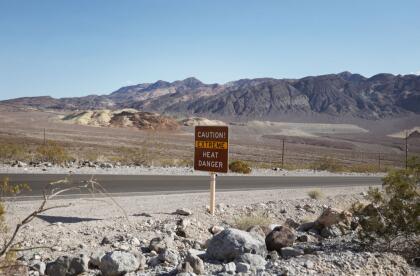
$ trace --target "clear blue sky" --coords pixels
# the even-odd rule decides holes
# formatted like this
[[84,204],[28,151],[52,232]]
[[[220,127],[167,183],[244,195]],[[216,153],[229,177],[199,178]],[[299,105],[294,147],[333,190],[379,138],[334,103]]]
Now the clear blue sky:
[[297,1],[193,0],[146,0],[119,1],[91,0],[42,0],[36,1],[0,0],[0,99],[5,99],[26,96],[50,95],[56,97],[80,96],[90,94],[106,94],[124,85],[146,82],[153,82],[160,79],[171,81],[194,76],[208,83],[221,83],[242,78],[266,77],[289,78],[340,72],[346,70],[370,76],[380,72],[406,74],[420,71],[420,1],[358,1],[318,0]]

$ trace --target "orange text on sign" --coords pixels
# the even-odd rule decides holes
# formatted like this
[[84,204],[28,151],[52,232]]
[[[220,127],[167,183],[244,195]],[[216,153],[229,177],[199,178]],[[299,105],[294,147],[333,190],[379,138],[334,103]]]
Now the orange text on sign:
[[228,149],[228,144],[227,142],[213,141],[197,141],[195,142],[195,146],[196,148],[209,149]]

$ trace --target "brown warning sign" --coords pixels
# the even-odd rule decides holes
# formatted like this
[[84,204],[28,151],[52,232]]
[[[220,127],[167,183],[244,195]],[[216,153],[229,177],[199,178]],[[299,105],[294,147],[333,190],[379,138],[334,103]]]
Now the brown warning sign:
[[213,172],[228,173],[228,126],[195,126],[195,142],[194,165],[194,169],[196,170]]

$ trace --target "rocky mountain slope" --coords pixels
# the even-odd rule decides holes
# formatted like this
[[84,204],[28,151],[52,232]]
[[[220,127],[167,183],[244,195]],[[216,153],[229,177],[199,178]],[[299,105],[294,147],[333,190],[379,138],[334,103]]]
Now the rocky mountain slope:
[[39,97],[12,99],[0,103],[49,109],[83,110],[90,109],[110,109],[133,108],[146,111],[185,116],[188,115],[240,119],[261,118],[278,119],[286,115],[300,115],[311,116],[315,114],[370,119],[388,118],[420,113],[420,76],[414,75],[404,75],[378,74],[369,78],[360,75],[347,72],[317,76],[311,76],[299,79],[276,79],[270,78],[244,79],[223,84],[205,84],[194,78],[190,78],[180,81],[170,82],[160,81],[123,87],[108,95],[55,99],[50,97]]

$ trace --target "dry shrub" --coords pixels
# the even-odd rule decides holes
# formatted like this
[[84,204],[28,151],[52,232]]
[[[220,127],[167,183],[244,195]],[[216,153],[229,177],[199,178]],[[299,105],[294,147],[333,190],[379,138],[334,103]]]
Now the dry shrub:
[[148,162],[149,156],[147,152],[144,148],[124,147],[119,147],[116,152],[116,155],[115,155],[109,159],[114,162],[119,162],[123,164],[130,165],[146,165]]
[[36,153],[37,159],[43,162],[50,162],[54,164],[62,164],[71,159],[70,155],[69,154],[65,148],[57,143],[52,141],[48,141],[45,145],[38,146],[36,150]]
[[229,170],[236,173],[249,174],[252,170],[249,165],[246,162],[242,161],[237,160],[239,161],[234,161],[229,164]]
[[[8,176],[7,178],[6,176],[0,184],[0,235],[4,240],[1,241],[4,242],[8,234],[8,229],[5,220],[6,213],[6,209],[3,201],[5,197],[14,196],[20,193],[24,190],[30,190],[29,186],[25,184],[10,184]],[[2,257],[0,255],[0,275],[13,275],[12,271],[13,273],[17,268],[16,257],[16,251],[10,251]]]
[[366,164],[355,164],[348,167],[346,169],[351,172],[362,173],[372,173],[377,172],[379,171],[379,167],[375,164],[370,164],[364,163]]
[[409,257],[419,256],[420,252],[420,169],[420,164],[415,158],[409,161],[408,169],[399,170],[391,172],[383,179],[383,189],[374,188],[370,188],[368,194],[367,198],[371,203],[365,206],[354,206],[354,213],[359,219],[362,229],[359,233],[363,241],[375,250],[384,251],[394,251]]
[[0,160],[22,160],[26,159],[27,155],[27,151],[26,146],[17,143],[13,143],[8,142],[4,143],[0,143]]
[[336,172],[340,172],[344,171],[344,167],[343,164],[336,159],[329,157],[323,157],[311,164],[311,169],[325,171]]
[[318,200],[324,197],[324,195],[321,190],[316,189],[314,190],[308,191],[307,195],[312,199],[314,199]]
[[250,227],[259,225],[260,226],[267,226],[269,225],[273,222],[270,218],[263,214],[258,214],[254,215],[250,214],[252,215],[245,215],[237,217],[234,220],[234,227],[241,230],[247,231]]

